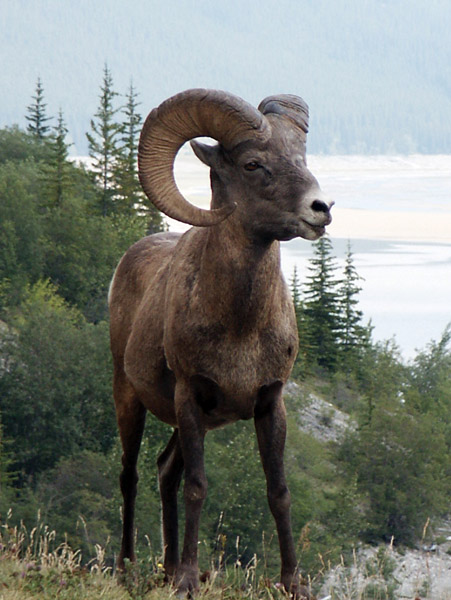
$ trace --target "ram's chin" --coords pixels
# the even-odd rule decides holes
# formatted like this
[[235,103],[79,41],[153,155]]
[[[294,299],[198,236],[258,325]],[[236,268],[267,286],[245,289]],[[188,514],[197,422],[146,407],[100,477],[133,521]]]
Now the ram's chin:
[[324,234],[326,230],[325,226],[314,226],[309,224],[303,221],[299,226],[299,231],[298,235],[302,238],[310,241],[314,241],[320,238]]

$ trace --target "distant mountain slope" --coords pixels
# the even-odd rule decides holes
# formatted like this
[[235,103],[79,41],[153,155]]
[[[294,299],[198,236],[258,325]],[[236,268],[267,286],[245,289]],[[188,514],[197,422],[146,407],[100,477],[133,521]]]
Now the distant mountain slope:
[[189,87],[217,87],[237,93],[256,104],[266,95],[282,92],[301,94],[311,106],[310,150],[316,152],[449,152],[451,135],[451,36],[451,4],[446,0],[281,0],[277,3],[265,0],[214,2],[210,0],[132,0],[100,0],[94,3],[89,0],[0,0],[0,50],[1,126],[15,122],[22,123],[39,75],[42,79],[49,113],[53,115],[62,107],[78,153],[86,153],[85,133],[96,109],[104,62],[108,63],[118,92],[125,93],[132,79],[141,96],[143,113],[173,93]]

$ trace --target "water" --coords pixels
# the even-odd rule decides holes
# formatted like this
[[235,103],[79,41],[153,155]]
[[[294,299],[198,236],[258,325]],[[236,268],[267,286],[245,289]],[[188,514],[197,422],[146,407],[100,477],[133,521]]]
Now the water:
[[[412,213],[422,213],[433,210],[434,214],[451,212],[451,155],[412,155],[410,156],[313,156],[309,158],[309,168],[317,175],[323,189],[332,194],[341,208],[350,208],[358,210],[369,209],[386,212],[398,211]],[[451,230],[448,238],[451,242]]]
[[[451,319],[451,156],[425,156],[415,155],[402,157],[376,156],[309,157],[309,167],[318,179],[322,188],[336,203],[333,212],[334,220],[329,230],[338,264],[342,268],[348,240],[350,241],[357,273],[362,276],[359,308],[363,311],[365,320],[371,319],[374,326],[374,338],[382,340],[395,337],[404,357],[410,359],[432,339],[438,340]],[[176,177],[180,187],[190,200],[206,208],[209,202],[208,170],[184,148],[176,164]],[[302,283],[312,251],[312,243],[299,239],[282,244],[282,264],[286,278],[290,280],[295,264]],[[169,219],[171,229],[183,230],[184,226]]]
[[[359,308],[363,311],[365,323],[371,319],[374,329],[373,334],[375,339],[382,340],[389,339],[394,337],[406,359],[413,358],[416,349],[421,349],[432,339],[439,339],[447,323],[451,321],[451,244],[418,243],[381,240],[370,240],[354,238],[350,240],[355,266],[359,275],[363,278],[360,282]],[[311,245],[295,239],[289,244],[283,244],[282,259],[285,274],[290,279],[296,264],[301,283],[307,272],[308,260],[313,254]],[[331,237],[339,271],[343,268],[348,239]]]

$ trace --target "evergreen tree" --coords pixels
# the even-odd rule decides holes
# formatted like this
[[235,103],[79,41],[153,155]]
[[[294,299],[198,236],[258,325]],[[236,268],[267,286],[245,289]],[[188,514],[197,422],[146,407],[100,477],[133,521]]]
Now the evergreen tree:
[[300,286],[297,270],[296,264],[293,269],[293,274],[290,283],[290,289],[295,309],[296,315],[297,316],[302,306]]
[[141,186],[137,174],[137,158],[138,140],[142,118],[137,111],[139,104],[137,101],[137,93],[131,83],[127,97],[127,103],[123,108],[123,112],[125,119],[121,126],[121,139],[122,144],[115,167],[115,176],[118,197],[117,202],[118,207],[122,213],[130,215],[134,213],[136,207],[142,203],[143,197]]
[[71,184],[71,180],[70,175],[72,171],[72,166],[68,161],[68,145],[65,140],[68,130],[65,124],[62,111],[60,110],[58,116],[58,120],[50,139],[50,156],[48,162],[43,168],[43,178],[47,185],[47,194],[48,192],[47,206],[60,207],[63,202],[63,198]]
[[338,282],[335,276],[337,267],[332,255],[332,245],[329,237],[322,237],[314,245],[314,255],[308,268],[311,274],[307,278],[305,289],[306,343],[306,351],[308,362],[332,371],[336,369],[337,363],[339,340],[339,332],[341,327],[340,316],[340,300],[336,289]]
[[306,320],[304,303],[303,303],[301,295],[301,287],[298,276],[296,264],[293,270],[293,274],[290,283],[290,289],[293,301],[299,338],[299,349],[293,370],[294,377],[300,378],[305,377],[307,370],[306,339]]
[[401,403],[394,401],[389,405],[375,406],[371,420],[362,423],[354,430],[349,430],[337,449],[337,457],[351,481],[356,482],[358,491],[365,500],[361,503],[364,515],[364,528],[361,535],[365,541],[373,543],[382,540],[388,542],[393,538],[396,544],[411,544],[420,537],[427,519],[435,515],[445,514],[449,505],[449,479],[446,474],[449,457],[444,436],[433,420],[421,417],[414,410],[410,414]]
[[405,391],[407,403],[423,414],[434,413],[443,423],[447,423],[450,429],[449,434],[449,440],[451,445],[451,324],[448,324],[438,342],[432,341],[428,344],[427,348],[417,354],[410,370],[410,376],[408,385]]
[[94,119],[91,120],[91,133],[86,133],[89,145],[89,154],[94,160],[93,167],[96,181],[100,186],[100,213],[104,216],[112,214],[115,209],[115,197],[116,193],[115,176],[116,163],[119,153],[119,138],[121,126],[114,120],[119,109],[114,107],[114,100],[118,95],[113,89],[113,79],[107,65],[105,64],[103,82],[101,88],[100,103]]
[[362,288],[358,281],[363,279],[358,274],[354,265],[350,242],[348,241],[347,251],[344,270],[344,278],[340,281],[341,286],[338,291],[340,314],[339,347],[340,361],[344,369],[348,372],[353,370],[361,355],[360,350],[369,343],[371,334],[371,327],[364,327],[362,324],[363,312],[357,308],[358,304],[358,295]]
[[27,107],[28,114],[26,116],[28,123],[27,130],[34,135],[41,141],[50,133],[50,127],[44,123],[52,119],[52,117],[46,117],[46,105],[44,101],[43,87],[40,79],[38,76],[36,88],[36,94],[31,98],[35,101]]
[[116,202],[119,210],[122,214],[131,215],[138,213],[146,216],[148,234],[164,230],[162,215],[147,198],[142,189],[138,176],[137,163],[138,145],[142,122],[142,116],[136,111],[139,105],[133,84],[130,84],[129,92],[126,96],[127,102],[123,108],[124,120],[121,126],[121,146],[115,169],[115,177],[118,196]]

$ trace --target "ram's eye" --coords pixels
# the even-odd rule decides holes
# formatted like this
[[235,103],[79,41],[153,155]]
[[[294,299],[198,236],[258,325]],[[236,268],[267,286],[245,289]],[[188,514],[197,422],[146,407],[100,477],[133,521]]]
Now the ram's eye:
[[261,167],[262,166],[258,163],[254,161],[249,162],[244,165],[245,170],[250,171],[254,171]]

